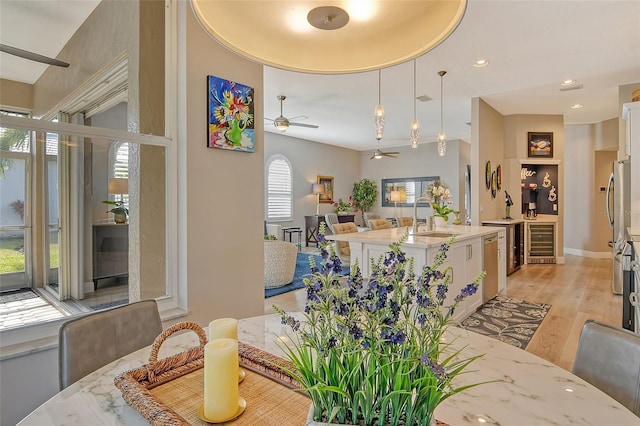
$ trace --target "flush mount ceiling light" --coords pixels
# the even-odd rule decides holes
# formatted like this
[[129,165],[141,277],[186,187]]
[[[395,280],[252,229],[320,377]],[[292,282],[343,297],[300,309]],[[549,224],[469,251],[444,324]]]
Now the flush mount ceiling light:
[[448,72],[444,71],[439,71],[438,74],[440,76],[441,84],[440,97],[441,103],[440,107],[441,123],[441,130],[438,135],[437,148],[439,156],[445,156],[446,152],[446,135],[444,131],[443,118],[443,76]]
[[576,80],[572,79],[566,79],[568,80],[563,80],[561,83],[562,86],[567,86],[572,85],[576,83]]
[[484,67],[489,64],[489,61],[485,59],[480,59],[476,61],[475,60],[474,67],[475,67],[481,68],[479,67]]
[[431,0],[359,1],[273,1],[191,0],[192,9],[204,29],[217,41],[237,54],[262,64],[294,71],[327,74],[340,74],[375,70],[405,62],[421,55],[437,46],[455,30],[464,16],[468,0],[456,0],[436,1]]

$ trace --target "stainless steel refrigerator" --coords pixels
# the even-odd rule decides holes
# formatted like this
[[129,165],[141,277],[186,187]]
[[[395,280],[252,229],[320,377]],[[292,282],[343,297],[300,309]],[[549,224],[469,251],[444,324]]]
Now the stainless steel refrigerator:
[[630,160],[613,162],[612,171],[607,189],[607,203],[606,208],[607,214],[612,230],[612,240],[611,244],[613,252],[613,280],[612,291],[616,294],[623,294],[623,271],[622,267],[623,257],[623,253],[626,243],[625,231],[630,225],[630,190],[631,168]]

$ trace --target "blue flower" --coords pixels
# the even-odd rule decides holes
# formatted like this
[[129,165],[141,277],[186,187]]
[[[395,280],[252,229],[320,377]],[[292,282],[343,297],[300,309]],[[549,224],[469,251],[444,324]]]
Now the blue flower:
[[476,293],[477,289],[477,284],[473,283],[466,285],[461,291],[460,294],[456,296],[454,300],[455,302],[459,302],[463,300],[463,299]]

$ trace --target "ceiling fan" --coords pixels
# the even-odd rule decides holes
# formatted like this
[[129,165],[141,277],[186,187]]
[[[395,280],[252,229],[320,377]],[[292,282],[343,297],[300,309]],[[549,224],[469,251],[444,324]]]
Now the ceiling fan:
[[283,116],[283,102],[287,97],[283,95],[278,95],[277,98],[280,102],[280,116],[275,119],[264,118],[267,120],[272,121],[275,127],[279,130],[283,132],[287,130],[290,126],[294,126],[312,128],[318,128],[318,125],[299,123],[292,120],[299,119],[304,119],[309,118],[303,115],[290,118],[289,119]]
[[0,44],[0,51],[6,53],[26,59],[46,64],[51,65],[68,68],[70,64],[59,60],[28,51],[14,47],[2,44]]
[[380,159],[384,157],[395,158],[396,158],[399,153],[399,152],[396,151],[392,152],[385,152],[381,150],[380,151],[379,142],[378,140],[378,146],[376,150],[375,150],[370,158],[371,159]]

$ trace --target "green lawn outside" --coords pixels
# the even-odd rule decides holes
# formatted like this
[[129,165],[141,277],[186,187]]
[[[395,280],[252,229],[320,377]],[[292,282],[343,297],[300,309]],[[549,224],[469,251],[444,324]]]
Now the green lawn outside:
[[[4,236],[0,238],[0,273],[20,272],[25,270],[25,257],[22,249],[24,246],[24,238],[21,236]],[[56,243],[50,245],[50,267],[55,268],[59,266],[59,254],[57,240]]]

